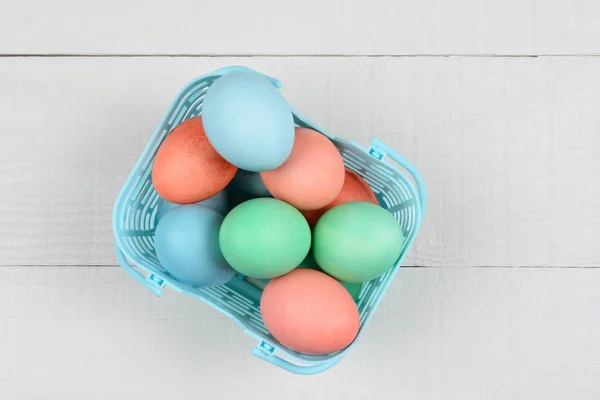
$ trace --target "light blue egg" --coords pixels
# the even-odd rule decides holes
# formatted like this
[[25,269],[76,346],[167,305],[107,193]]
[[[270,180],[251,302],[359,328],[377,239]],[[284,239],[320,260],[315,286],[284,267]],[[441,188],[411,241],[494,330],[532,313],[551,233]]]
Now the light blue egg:
[[271,195],[265,186],[259,173],[238,169],[238,171],[231,182],[230,185],[247,193],[256,197],[271,197]]
[[168,273],[179,281],[195,287],[213,286],[223,284],[230,280],[234,274],[234,270],[228,264],[221,253],[219,245],[219,231],[224,217],[210,208],[200,205],[181,205],[170,210],[159,222],[155,232],[154,242],[157,258]]
[[[225,189],[210,198],[194,204],[203,205],[216,211],[223,216],[227,214],[229,210],[229,204],[228,195]],[[160,221],[164,216],[167,212],[180,205],[173,203],[169,202],[161,198],[159,198],[157,205],[158,210],[157,213],[157,221]]]
[[207,137],[218,153],[231,163],[247,171],[258,172],[274,169],[280,166],[289,157],[294,141],[294,122],[290,106],[276,88],[264,78],[250,73],[241,72],[228,74],[216,80],[209,88],[203,101],[202,118]]

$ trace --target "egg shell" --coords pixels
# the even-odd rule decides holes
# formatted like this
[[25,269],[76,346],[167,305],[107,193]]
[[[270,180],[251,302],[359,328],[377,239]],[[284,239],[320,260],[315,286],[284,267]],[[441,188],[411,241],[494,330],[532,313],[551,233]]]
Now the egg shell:
[[254,197],[272,197],[265,186],[259,173],[238,169],[237,173],[230,184],[230,186],[243,191]]
[[208,140],[204,130],[202,118],[198,116],[187,120],[178,125],[164,140],[159,148],[155,157],[152,169],[152,182],[155,189],[161,198],[176,204],[184,204],[195,203],[210,198],[225,188],[233,178],[238,169],[218,154]]
[[301,263],[308,253],[311,243],[311,233],[307,222],[297,209],[281,201],[270,198],[257,198],[245,202],[237,206],[226,216],[220,229],[219,242],[222,253],[230,265],[239,272],[250,277],[264,279],[282,275],[290,271]]
[[357,335],[360,325],[359,312],[351,296],[341,284],[334,279],[321,272],[309,269],[297,269],[285,275],[274,279],[266,285],[261,298],[260,308],[262,317],[267,329],[280,343],[289,348],[296,351],[309,354],[327,354],[341,350],[350,345]]
[[263,77],[250,73],[241,72],[228,74],[216,80],[208,89],[203,102],[203,117],[208,138],[216,150],[229,162],[247,171],[258,172],[276,168],[284,162],[291,152],[294,140],[294,122],[290,106],[277,89]]
[[346,168],[345,173],[344,182],[341,190],[337,197],[330,203],[324,207],[316,210],[305,210],[301,212],[305,217],[312,229],[315,226],[319,218],[328,210],[340,204],[356,201],[368,202],[376,205],[380,205],[373,191],[370,187],[358,174]]
[[349,202],[337,206],[326,212],[318,221],[313,231],[313,254],[316,262],[323,271],[339,280],[354,283],[364,282],[377,278],[391,268],[400,256],[404,240],[402,230],[395,218],[386,210],[371,203],[363,202]]
[[344,184],[344,165],[341,155],[333,143],[326,137],[316,131],[305,128],[296,128],[294,146],[288,159],[279,167],[273,170],[262,172],[261,176],[266,187],[273,196],[288,203],[301,210],[314,210],[325,206],[335,199]]
[[[216,211],[224,217],[229,210],[229,197],[226,189],[223,190],[210,198],[194,204],[202,205],[212,209]],[[159,198],[157,205],[157,221],[161,220],[167,212],[180,205],[180,204],[171,203],[161,198]]]
[[159,222],[155,232],[154,243],[157,258],[168,273],[179,281],[195,287],[213,286],[225,283],[234,275],[234,271],[227,263],[220,251],[218,240],[218,236],[223,217],[215,211],[207,207],[199,205],[181,205],[169,211]]
[[230,210],[234,208],[238,205],[244,202],[255,198],[264,197],[272,197],[264,185],[259,173],[238,169],[238,172],[232,181],[227,187],[229,202],[229,208]]

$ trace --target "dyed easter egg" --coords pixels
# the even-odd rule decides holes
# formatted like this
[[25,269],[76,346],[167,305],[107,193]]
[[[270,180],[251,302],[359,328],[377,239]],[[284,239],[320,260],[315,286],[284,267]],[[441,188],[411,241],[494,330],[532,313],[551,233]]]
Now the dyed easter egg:
[[243,191],[254,197],[272,197],[265,186],[259,173],[238,169],[237,173],[231,182],[230,186]]
[[344,166],[342,158],[339,152],[332,142],[325,136],[313,130],[305,128],[296,128],[294,146],[288,159],[279,167],[273,170],[262,172],[261,176],[266,187],[273,196],[288,203],[301,210],[314,210],[325,206],[335,199],[344,184]]
[[157,152],[152,169],[152,182],[155,189],[161,198],[176,204],[184,204],[195,203],[210,198],[225,188],[235,175],[237,168],[218,154],[208,140],[204,130],[202,118],[198,116],[187,120],[178,125],[163,141]]
[[267,329],[280,343],[289,348],[296,351],[309,354],[327,354],[341,350],[350,345],[357,335],[360,325],[359,312],[351,296],[341,284],[331,277],[321,272],[309,269],[297,269],[287,274],[272,280],[265,287],[261,298],[260,309],[263,320]]
[[324,207],[316,210],[305,210],[301,212],[305,217],[311,227],[314,227],[320,217],[328,210],[340,204],[357,201],[369,202],[378,205],[378,201],[373,191],[367,183],[356,173],[346,168],[345,173],[344,182],[341,190],[337,197],[330,203]]
[[243,274],[255,278],[271,278],[285,274],[299,265],[308,253],[311,243],[311,234],[309,226],[300,212],[290,205],[278,200],[270,198],[257,198],[243,203],[234,208],[225,218],[221,227],[219,237],[220,248],[226,260],[234,269]]
[[[205,206],[214,210],[224,217],[229,210],[229,200],[228,195],[226,190],[222,190],[222,191],[211,197],[195,204],[201,205]],[[171,203],[159,197],[157,205],[157,221],[161,220],[167,212],[180,205],[180,204]]]
[[294,141],[294,122],[290,106],[277,89],[263,77],[251,73],[239,72],[222,76],[210,86],[203,101],[203,115],[207,136],[213,146],[226,160],[244,170],[258,172],[277,168],[289,157]]
[[169,211],[159,222],[155,232],[154,244],[157,257],[163,267],[168,273],[179,281],[195,287],[213,286],[225,283],[234,275],[234,271],[228,264],[220,251],[218,237],[223,218],[219,213],[207,207],[199,205],[181,205]]
[[318,221],[313,231],[313,254],[317,263],[324,272],[342,281],[358,283],[369,281],[380,276],[392,267],[399,257],[403,246],[403,233],[394,216],[384,209],[371,203],[363,202],[351,202],[339,205],[326,212]]

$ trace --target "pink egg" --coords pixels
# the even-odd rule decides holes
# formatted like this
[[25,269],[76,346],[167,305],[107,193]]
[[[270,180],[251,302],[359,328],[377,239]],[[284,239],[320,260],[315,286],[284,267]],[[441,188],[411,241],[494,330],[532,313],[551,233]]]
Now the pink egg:
[[346,289],[335,279],[321,272],[310,269],[296,269],[285,275],[272,279],[266,286],[262,294],[260,307],[263,320],[267,329],[280,343],[293,350],[309,354],[327,354],[341,350],[348,346],[355,339],[360,326],[359,313],[354,301]]
[[281,166],[273,170],[261,172],[261,177],[268,191],[276,198],[284,201],[301,210],[313,210],[321,208],[333,201],[340,191],[344,181],[344,166],[342,158],[338,150],[328,138],[318,132],[304,128],[295,128],[295,139],[291,154]]

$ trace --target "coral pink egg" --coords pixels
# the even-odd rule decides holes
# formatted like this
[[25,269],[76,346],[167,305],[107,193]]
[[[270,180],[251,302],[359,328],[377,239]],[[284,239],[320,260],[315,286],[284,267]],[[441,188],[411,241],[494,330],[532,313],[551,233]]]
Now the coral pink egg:
[[340,204],[356,201],[369,202],[378,205],[378,201],[374,193],[367,183],[356,173],[346,168],[344,182],[341,190],[337,197],[329,204],[324,207],[317,210],[305,210],[301,212],[305,217],[312,228],[323,214],[330,209]]
[[291,154],[281,166],[273,170],[261,172],[262,179],[269,192],[276,198],[284,201],[301,210],[313,210],[323,207],[335,199],[342,187],[344,179],[344,164],[338,150],[328,138],[318,132],[304,128],[296,128],[294,143]]
[[210,198],[225,188],[237,172],[237,168],[228,162],[220,155],[216,151],[209,142],[205,133],[201,117],[199,116],[185,121],[176,127],[164,140],[156,154],[152,170],[152,179],[153,185],[160,197],[172,203],[181,204],[194,203]]
[[341,350],[348,346],[355,338],[360,327],[359,312],[351,296],[341,284],[333,278],[321,272],[310,269],[296,269],[287,274],[272,280],[267,284],[262,294],[260,308],[265,325],[271,334],[281,343],[292,350],[309,354],[326,354]]

